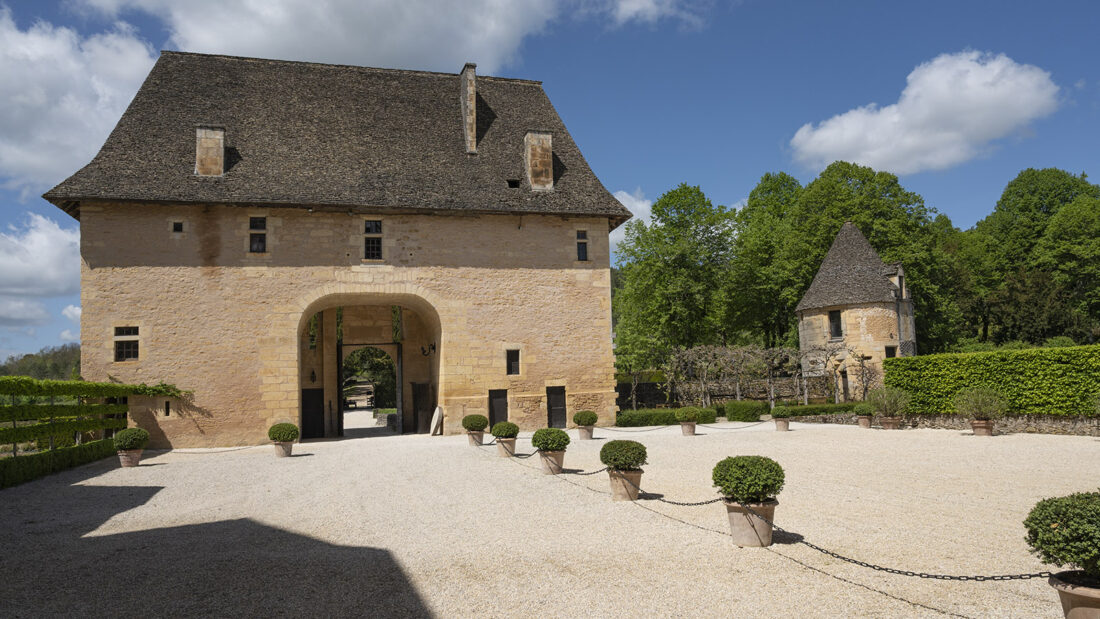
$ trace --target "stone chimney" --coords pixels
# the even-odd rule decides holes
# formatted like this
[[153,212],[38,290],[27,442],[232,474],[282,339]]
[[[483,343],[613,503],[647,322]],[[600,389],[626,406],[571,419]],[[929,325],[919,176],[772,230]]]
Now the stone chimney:
[[467,154],[476,154],[477,150],[476,94],[476,63],[466,63],[460,75],[461,89],[461,99],[465,145]]
[[548,191],[553,189],[553,171],[552,136],[550,132],[530,131],[525,135],[525,160],[528,180],[533,191]]
[[195,174],[201,176],[223,176],[225,169],[225,148],[224,139],[225,131],[223,127],[205,125],[201,125],[196,128],[196,155]]

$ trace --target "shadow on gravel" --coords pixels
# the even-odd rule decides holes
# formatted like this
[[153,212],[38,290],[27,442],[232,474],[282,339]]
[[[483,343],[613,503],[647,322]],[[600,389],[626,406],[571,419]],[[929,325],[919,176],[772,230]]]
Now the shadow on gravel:
[[773,531],[772,540],[774,544],[784,545],[799,544],[804,540],[804,536],[800,535],[800,534],[787,531]]
[[658,493],[652,493],[641,491],[643,492],[639,492],[638,497],[639,500],[658,500],[664,498],[665,495]]
[[161,487],[42,486],[37,490],[51,493],[47,501],[41,496],[30,497],[22,507],[0,506],[0,519],[6,524],[0,532],[0,545],[5,549],[0,565],[4,578],[4,604],[7,616],[285,616],[431,616],[415,588],[388,551],[376,548],[339,546],[244,519],[90,537],[84,536],[116,515],[147,503]]

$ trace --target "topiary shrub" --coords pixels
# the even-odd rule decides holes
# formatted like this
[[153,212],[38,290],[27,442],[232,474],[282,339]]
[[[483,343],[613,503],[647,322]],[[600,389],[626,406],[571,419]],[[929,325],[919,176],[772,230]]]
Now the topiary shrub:
[[610,469],[619,471],[640,470],[641,466],[647,463],[647,454],[645,446],[639,442],[628,440],[611,440],[601,448],[600,455],[601,462]]
[[275,442],[292,442],[298,439],[300,435],[298,427],[294,424],[290,423],[279,423],[274,425],[270,428],[268,433],[269,439]]
[[488,426],[489,421],[485,416],[477,414],[464,416],[461,423],[463,428],[469,432],[474,432],[483,431]]
[[147,444],[150,438],[149,434],[146,430],[139,428],[127,428],[116,433],[113,440],[116,451],[134,450],[143,449]]
[[773,418],[782,419],[799,416],[802,414],[798,409],[798,407],[777,406],[771,410],[771,415]]
[[595,412],[587,410],[576,412],[573,418],[574,423],[578,426],[592,426],[596,424],[598,420],[598,416]]
[[858,416],[873,416],[874,412],[872,405],[866,402],[862,402],[855,405],[852,409],[853,413]]
[[1036,504],[1024,522],[1027,532],[1027,542],[1044,563],[1060,566],[1070,565],[1082,570],[1100,587],[1100,491],[1087,493],[1078,493],[1063,497],[1043,499]]
[[745,401],[731,401],[719,406],[721,406],[727,421],[733,421],[752,422],[759,421],[761,415],[766,414],[768,406],[765,402]]
[[570,442],[570,438],[566,432],[560,429],[554,428],[545,428],[536,430],[532,438],[532,445],[537,449],[541,451],[564,451]]
[[499,439],[508,439],[517,438],[519,431],[519,427],[512,422],[502,421],[492,426],[490,431],[493,436]]
[[675,416],[678,422],[682,423],[689,422],[697,422],[702,411],[698,408],[694,407],[683,407],[675,411]]
[[903,390],[887,386],[868,391],[866,398],[867,403],[871,405],[876,414],[886,417],[898,417],[903,416],[907,413],[910,401],[909,395]]
[[717,463],[712,472],[712,481],[721,494],[731,501],[742,503],[760,503],[773,499],[782,490],[785,480],[784,471],[778,463],[770,458],[759,456],[738,456],[727,458]]
[[1007,403],[1000,391],[987,387],[971,387],[962,390],[957,393],[954,399],[956,409],[960,414],[968,416],[975,420],[994,420],[1003,417],[1007,410]]
[[[621,411],[617,413],[615,425],[619,427],[634,427],[664,425],[674,425],[678,423],[675,409],[640,409],[634,410]],[[699,412],[697,422],[706,424],[715,422],[717,415],[713,409],[697,409]]]

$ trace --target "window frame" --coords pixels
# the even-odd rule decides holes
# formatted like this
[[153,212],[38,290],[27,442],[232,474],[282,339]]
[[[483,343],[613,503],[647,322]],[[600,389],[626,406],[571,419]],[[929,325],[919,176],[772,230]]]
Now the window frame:
[[843,321],[842,310],[829,310],[827,320],[828,320],[829,336],[829,340],[838,340],[843,339]]
[[517,376],[521,374],[521,355],[519,349],[506,349],[506,375],[513,376]]
[[895,346],[888,345],[884,347],[884,358],[897,358],[897,353],[898,348],[899,347]]
[[[117,325],[112,328],[113,335],[112,339],[113,345],[113,359],[115,363],[135,362],[141,359],[140,347],[141,329],[140,325]],[[132,344],[132,356],[129,352]]]
[[589,262],[587,229],[580,229],[576,231],[576,236],[577,262]]
[[249,232],[249,254],[267,254],[267,236],[266,232]]
[[385,253],[383,239],[384,235],[383,230],[383,218],[363,218],[362,234],[363,262],[380,262],[385,260]]

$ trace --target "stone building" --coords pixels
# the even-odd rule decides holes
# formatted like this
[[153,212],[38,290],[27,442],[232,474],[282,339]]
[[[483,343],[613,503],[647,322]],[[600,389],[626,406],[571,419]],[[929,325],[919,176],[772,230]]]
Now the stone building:
[[863,385],[881,384],[882,360],[887,357],[916,355],[914,309],[901,264],[886,265],[856,226],[848,221],[841,228],[807,291],[796,308],[804,373],[808,376],[835,375],[842,399],[862,398]]
[[566,425],[575,410],[594,409],[605,423],[614,419],[615,398],[610,305],[609,232],[631,217],[592,173],[538,81],[478,76],[472,63],[451,74],[164,52],[94,160],[43,196],[81,222],[82,290],[82,370],[84,379],[173,384],[194,394],[189,400],[131,400],[134,422],[150,431],[154,446],[208,446],[262,443],[271,424],[284,421],[299,423],[306,438],[342,433],[341,361],[355,349],[371,345],[388,353],[397,364],[399,423],[404,432],[425,432],[438,403],[445,433],[459,432],[462,416],[475,413],[516,422],[524,429]]

